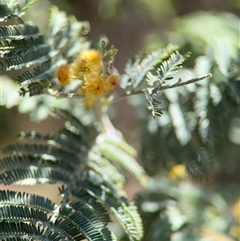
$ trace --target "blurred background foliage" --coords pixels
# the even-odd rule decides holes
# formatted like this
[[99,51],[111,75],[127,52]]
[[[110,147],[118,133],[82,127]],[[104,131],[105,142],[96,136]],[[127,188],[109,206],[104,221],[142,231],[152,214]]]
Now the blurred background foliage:
[[[240,97],[239,72],[239,20],[238,16],[240,0],[216,0],[206,1],[172,0],[166,1],[128,0],[85,0],[79,1],[75,0],[47,1],[42,0],[30,8],[24,18],[32,21],[39,26],[42,32],[46,31],[48,8],[50,4],[56,5],[62,10],[74,15],[80,20],[86,20],[90,22],[91,28],[89,39],[97,39],[104,34],[119,51],[115,61],[115,66],[121,74],[127,59],[135,55],[138,50],[145,49],[152,50],[158,47],[164,47],[169,43],[179,45],[181,53],[192,52],[190,57],[180,75],[188,79],[208,72],[213,72],[213,78],[194,85],[176,89],[167,93],[162,93],[160,99],[164,107],[164,115],[157,120],[150,119],[142,97],[136,97],[117,103],[110,110],[114,125],[122,131],[129,142],[139,150],[139,160],[152,178],[148,189],[138,193],[135,198],[144,222],[146,232],[144,241],[164,241],[171,240],[178,241],[237,240],[240,236],[239,221],[240,217],[239,170],[240,152],[239,154],[240,134],[239,102]],[[47,118],[49,107],[58,106],[71,108],[68,102],[50,97],[33,97],[31,103],[23,98],[18,106],[9,110],[5,107],[1,107],[0,111],[1,119],[1,134],[0,147],[12,141],[19,130],[28,131],[34,128],[45,133],[54,131],[63,124],[49,118],[38,125],[31,124],[28,120],[26,115],[20,115],[18,111],[26,113],[30,111],[30,119],[37,121]],[[180,109],[177,113],[181,115],[182,121],[178,129],[185,125],[191,130],[193,142],[197,143],[194,150],[199,151],[199,147],[211,152],[215,161],[212,165],[214,172],[214,178],[210,182],[198,183],[187,178],[184,162],[185,156],[181,155],[181,147],[191,148],[170,131],[169,118],[174,119],[169,110],[172,102],[180,104]],[[6,104],[8,108],[15,106],[18,101],[18,87],[8,80],[8,85],[3,87],[15,92],[15,97],[11,94]],[[197,100],[208,96],[209,102],[204,107],[208,114],[196,110]],[[210,119],[208,133],[202,133],[199,123],[204,123],[202,115]],[[130,193],[136,193],[136,186],[130,184]],[[214,93],[209,98],[207,91]],[[91,119],[86,116],[86,122]]]

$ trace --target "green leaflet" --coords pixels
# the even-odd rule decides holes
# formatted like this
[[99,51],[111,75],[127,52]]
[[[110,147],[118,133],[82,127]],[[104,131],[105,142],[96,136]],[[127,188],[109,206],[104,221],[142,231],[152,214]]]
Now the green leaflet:
[[112,208],[111,209],[111,210],[114,214],[122,226],[124,230],[128,235],[130,240],[133,241],[139,241],[142,239],[143,235],[143,229],[141,219],[139,215],[135,206],[130,206],[122,205],[121,207],[116,210]]
[[[34,185],[38,183],[55,183],[64,185],[60,190],[60,194],[63,196],[61,204],[57,207],[52,205],[47,201],[38,197],[32,196],[33,200],[39,207],[35,208],[35,203],[28,201],[31,196],[25,195],[27,198],[23,200],[20,194],[16,194],[18,198],[13,202],[7,203],[15,194],[11,192],[7,193],[0,193],[2,199],[5,204],[2,209],[1,219],[7,222],[15,222],[15,224],[4,224],[0,222],[0,230],[2,228],[11,234],[11,229],[16,232],[21,232],[21,229],[28,228],[30,237],[34,232],[40,223],[44,228],[44,231],[39,233],[47,236],[56,235],[57,238],[71,240],[76,236],[93,240],[96,238],[112,241],[117,239],[107,227],[107,225],[110,221],[108,210],[114,214],[131,240],[139,241],[142,236],[141,220],[133,203],[128,202],[123,187],[125,180],[124,176],[120,173],[114,162],[120,160],[113,160],[108,156],[104,156],[105,151],[101,151],[101,143],[95,141],[96,131],[91,127],[84,124],[77,118],[71,115],[68,111],[57,109],[54,115],[63,118],[66,122],[66,128],[62,129],[57,134],[50,134],[42,135],[36,132],[24,133],[20,134],[21,143],[11,144],[4,148],[5,157],[0,160],[0,167],[2,171],[0,178],[0,183],[5,184],[20,184]],[[135,151],[126,143],[121,139],[118,141],[106,135],[101,135],[101,140],[107,139],[104,148],[111,152],[113,147],[121,154],[126,161],[134,163],[128,167],[139,168],[133,172],[140,179],[141,174],[144,178],[143,171],[134,159]],[[57,219],[54,221],[52,233],[48,233],[47,230],[50,224],[47,214],[55,212]],[[21,200],[26,204],[20,207],[17,202]],[[118,164],[126,168],[127,164],[119,162]],[[77,203],[69,202],[73,196]],[[20,224],[24,219],[26,223]]]
[[[152,71],[156,70],[158,64],[169,57],[171,53],[175,52],[178,47],[176,46],[170,45],[164,49],[159,49],[149,54],[145,57],[141,56],[140,54],[136,55],[134,59],[127,62],[125,69],[125,74],[122,75],[120,84],[121,88],[126,89],[126,91],[134,92],[134,90],[138,87],[142,85],[144,86],[145,80],[145,76]],[[154,83],[148,83],[151,85]]]
[[100,175],[102,175],[105,180],[107,180],[117,187],[119,189],[123,188],[123,187],[125,183],[125,179],[124,175],[119,172],[119,168],[115,167],[114,164],[115,163],[112,163],[106,158],[100,155],[102,154],[100,153],[91,152],[89,156],[90,161],[86,164]]
[[[58,217],[54,221],[54,210],[57,206],[49,200],[37,195],[26,194],[14,191],[0,191],[0,199],[2,204],[0,207],[0,238],[8,238],[12,237],[14,232],[14,236],[19,238],[26,237],[34,239],[44,237],[50,240],[72,240],[88,238],[88,240],[102,240],[115,241],[116,239],[114,235],[108,230],[105,223],[101,222],[94,210],[91,206],[84,202],[72,202],[58,213]],[[19,203],[20,199],[22,203]],[[52,232],[49,232],[50,228]]]
[[[0,62],[0,68],[5,71],[22,69],[26,70],[17,77],[18,83],[22,86],[21,91],[24,96],[28,91],[32,95],[42,94],[45,89],[52,88],[57,85],[57,80],[55,76],[55,71],[56,67],[62,64],[66,64],[71,59],[75,57],[77,53],[89,45],[84,36],[90,29],[88,22],[79,22],[73,17],[67,17],[65,13],[60,11],[55,7],[50,8],[50,16],[48,32],[46,36],[43,36],[39,31],[37,26],[26,24],[8,24],[0,27],[0,56],[3,56]],[[23,1],[13,7],[21,9],[20,5],[25,5],[34,1]],[[4,6],[2,7],[3,15],[7,10]],[[30,71],[29,67],[33,67]],[[15,11],[12,8],[11,11]]]
[[[114,142],[111,138],[110,141],[107,135],[106,138],[107,142],[106,140],[105,142],[105,137],[101,143],[100,141],[98,148],[102,155],[112,161],[122,166],[126,169],[134,176],[138,179],[143,186],[145,186],[147,182],[147,177],[146,179],[145,173],[143,169],[137,162],[135,158],[135,154],[132,150],[133,149],[129,147],[126,142],[122,147],[121,143],[123,142],[123,139],[120,139],[118,143],[118,138],[117,136]],[[130,155],[130,154],[134,154],[134,156]],[[130,149],[130,153],[129,152],[128,152]]]
[[28,9],[30,6],[31,5],[37,2],[39,0],[0,0],[0,10],[1,8],[0,15],[0,22],[12,17],[21,17],[24,13],[24,11]]

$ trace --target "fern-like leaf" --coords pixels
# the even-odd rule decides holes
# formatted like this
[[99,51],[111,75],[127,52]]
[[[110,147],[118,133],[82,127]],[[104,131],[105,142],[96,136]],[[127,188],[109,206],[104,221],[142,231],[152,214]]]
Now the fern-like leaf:
[[20,205],[32,207],[39,209],[37,210],[41,210],[44,212],[50,213],[52,211],[56,208],[55,204],[49,199],[44,198],[40,196],[33,194],[22,193],[13,191],[5,190],[0,190],[0,200],[1,206],[10,205]]
[[[65,218],[65,222],[67,221],[71,223],[72,226],[75,226],[82,235],[89,240],[101,239],[102,240],[116,240],[115,236],[114,236],[104,224],[104,223],[100,222],[97,216],[94,212],[94,211],[89,208],[87,204],[84,204],[80,202],[76,203],[70,203],[68,208],[62,209],[60,213],[60,214],[65,215],[65,213],[68,213],[67,218]],[[74,207],[73,212],[69,213],[69,208],[70,206],[70,208]],[[63,220],[59,219],[56,223],[57,224]],[[60,224],[63,225],[63,222]]]
[[144,55],[142,52],[139,52],[139,53],[135,55],[136,56],[128,60],[125,66],[124,73],[121,77],[120,86],[122,88],[128,90],[131,85],[132,85],[131,80],[132,70],[136,68],[141,61]]
[[[10,237],[14,234],[15,237],[22,238],[23,236],[36,239],[38,235],[49,239],[50,240],[82,240],[85,238],[92,240],[96,239],[112,241],[116,240],[115,236],[107,229],[106,224],[101,222],[94,210],[91,206],[84,202],[72,202],[68,204],[68,207],[63,208],[59,213],[59,218],[54,222],[52,222],[48,215],[53,215],[55,204],[51,203],[51,201],[40,196],[27,194],[23,194],[13,191],[0,191],[1,202],[0,211],[0,238],[6,238]],[[52,230],[49,232],[49,227]]]
[[38,1],[36,0],[20,0],[16,1],[16,0],[11,1],[5,0],[1,0],[0,3],[0,22],[10,18],[13,17],[21,17],[24,13],[24,12],[28,7]]
[[41,142],[46,142],[52,145],[63,149],[72,154],[77,154],[80,152],[81,148],[78,144],[78,143],[81,139],[76,135],[72,133],[66,129],[61,129],[58,133],[43,135],[35,131],[31,131],[30,133],[26,133],[22,132],[19,135],[19,139],[26,141],[30,141]]
[[136,56],[136,63],[131,64],[129,60],[125,69],[125,73],[122,77],[120,84],[120,85],[124,90],[127,87],[131,86],[132,90],[129,91],[131,91],[135,89],[140,86],[143,82],[146,75],[155,68],[157,64],[161,63],[161,61],[162,61],[173,52],[176,51],[176,46],[169,45],[166,49],[160,49],[151,53],[141,60],[139,62],[139,56]]
[[181,65],[185,60],[184,56],[183,56],[177,51],[173,53],[172,53],[167,60],[163,61],[160,66],[157,70],[157,72],[161,80],[161,82],[164,82],[166,80],[172,79],[176,72],[181,66]]
[[10,238],[14,236],[19,238],[21,240],[23,239],[28,240],[32,238],[41,240],[40,239],[43,237],[43,230],[38,226],[36,226],[32,224],[25,223],[19,222],[21,223],[15,223],[3,222],[2,224],[1,222],[0,238],[8,240]]
[[33,25],[27,24],[19,24],[19,25],[1,26],[0,29],[0,40],[19,40],[23,39],[36,38],[40,35],[38,27]]
[[[112,186],[106,183],[100,176],[96,175],[92,172],[86,172],[83,177],[87,178],[84,183],[78,183],[84,190],[84,192],[80,191],[81,192],[74,192],[72,193],[75,198],[82,198],[85,194],[84,193],[86,192],[93,197],[97,198],[100,202],[108,206],[108,207],[120,223],[125,231],[128,235],[131,240],[141,240],[143,233],[141,222],[141,220],[136,211],[136,207],[132,204],[127,201],[126,197],[116,190],[114,190]],[[99,187],[100,184],[100,189]]]
[[[109,210],[119,221],[131,240],[138,241],[142,238],[142,233],[141,219],[137,216],[136,207],[128,201],[122,188],[125,181],[124,176],[119,174],[114,177],[110,177],[118,173],[117,168],[114,164],[114,162],[130,170],[131,168],[138,169],[131,172],[139,178],[141,173],[143,177],[143,172],[133,158],[137,153],[121,139],[117,140],[106,136],[99,136],[95,142],[96,132],[71,115],[68,111],[57,109],[54,115],[63,118],[66,122],[66,127],[55,134],[42,135],[36,132],[24,133],[20,134],[21,143],[8,145],[3,150],[8,155],[0,160],[0,183],[7,185],[10,184],[24,184],[33,185],[39,183],[57,183],[63,185],[59,192],[63,197],[60,207],[51,206],[51,210],[45,210],[41,207],[32,207],[31,204],[18,207],[17,204],[18,199],[15,204],[6,204],[0,217],[8,222],[12,219],[17,225],[22,222],[36,225],[41,224],[44,229],[43,235],[54,240],[62,240],[64,237],[67,240],[77,240],[72,237],[82,240],[85,238],[92,240],[99,238],[106,240],[116,240],[115,236],[108,230],[107,225],[110,221],[109,215],[105,210]],[[5,194],[3,200],[10,199],[12,194]],[[13,230],[20,230],[25,227],[13,226]],[[29,235],[31,236],[35,231],[31,229],[30,225]],[[118,157],[119,152],[123,158]],[[77,200],[77,202],[70,201],[68,200]],[[53,213],[57,216],[54,218]],[[104,142],[99,140],[107,140]],[[121,185],[118,182],[120,179]]]
[[152,93],[152,90],[148,88],[147,88],[145,89],[144,90],[144,95],[146,100],[148,104],[148,107],[147,107],[151,112],[152,117],[155,118],[157,116],[161,116],[162,114],[162,108],[160,104],[160,102],[157,98],[156,93]]
[[[0,54],[3,58],[0,62],[0,69],[7,71],[14,69],[26,69],[22,74],[17,77],[17,80],[22,87],[21,90],[21,94],[24,95],[29,92],[30,96],[44,93],[44,90],[51,88],[59,84],[55,74],[56,67],[62,64],[65,64],[77,55],[77,53],[88,46],[88,44],[83,36],[85,34],[90,30],[88,22],[77,22],[74,17],[68,17],[56,8],[51,8],[50,13],[49,28],[47,36],[42,36],[36,26],[22,23],[20,24],[11,25],[11,24],[0,27]],[[19,6],[15,8],[21,8],[20,5],[24,8],[23,5],[32,2],[30,1],[21,1]],[[14,8],[9,8],[12,14],[14,14]],[[3,11],[8,11],[3,6]],[[27,69],[32,66],[33,66],[32,70]]]
[[[98,150],[104,157],[113,162],[114,162],[128,170],[128,171],[140,181],[143,186],[147,185],[146,184],[147,179],[144,172],[143,168],[139,165],[135,159],[136,153],[133,152],[131,148],[127,147],[127,145],[121,138],[117,137],[116,136],[114,142],[112,137],[111,139],[111,136],[103,135],[98,138],[100,140],[98,144]],[[122,146],[121,143],[125,143]]]
[[121,189],[125,183],[125,177],[120,172],[120,168],[113,164],[106,158],[101,155],[101,153],[93,152],[91,152],[89,156],[90,160],[87,165],[100,175],[102,175],[104,179],[108,181],[114,185],[116,185],[117,188]]
[[117,219],[120,223],[129,237],[131,241],[141,240],[141,239],[143,235],[143,229],[141,219],[138,213],[135,204],[134,206],[130,206],[122,205],[121,207],[116,210],[112,208],[111,210],[115,215]]

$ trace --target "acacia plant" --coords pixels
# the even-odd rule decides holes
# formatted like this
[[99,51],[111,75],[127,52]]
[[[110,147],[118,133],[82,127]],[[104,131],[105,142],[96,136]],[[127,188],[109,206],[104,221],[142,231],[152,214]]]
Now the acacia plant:
[[[90,29],[89,22],[79,22],[72,16],[68,16],[53,6],[50,10],[48,31],[42,35],[37,26],[23,21],[22,14],[35,0],[22,0],[20,1],[0,1],[0,67],[3,74],[16,72],[16,81],[20,86],[19,90],[21,98],[17,98],[17,105],[23,105],[22,100],[27,98],[34,103],[34,108],[29,111],[36,116],[44,109],[45,113],[64,120],[66,126],[55,133],[43,134],[33,131],[29,133],[20,133],[18,142],[3,148],[3,156],[0,161],[0,184],[8,185],[12,184],[25,185],[46,184],[59,184],[59,194],[62,198],[60,204],[42,196],[8,190],[0,190],[0,240],[118,240],[108,225],[112,219],[118,221],[128,238],[133,241],[142,240],[147,225],[143,224],[136,205],[129,200],[124,190],[126,179],[124,169],[131,173],[141,184],[144,189],[148,184],[148,176],[142,166],[136,161],[137,153],[125,140],[122,133],[113,126],[108,115],[108,109],[111,104],[128,97],[139,95],[145,102],[144,107],[151,119],[162,118],[163,110],[161,102],[165,103],[167,99],[163,95],[173,98],[172,103],[177,101],[166,90],[186,86],[211,77],[208,72],[184,80],[179,70],[190,53],[180,54],[178,46],[170,44],[164,48],[160,48],[150,53],[140,52],[127,62],[124,73],[120,74],[113,64],[118,50],[112,45],[108,45],[106,38],[100,38],[98,43],[92,43],[86,36]],[[175,135],[183,146],[188,143],[186,153],[192,153],[186,164],[189,174],[195,177],[203,176],[208,179],[212,163],[206,150],[202,148],[199,153],[193,148],[187,134],[173,131],[169,135]],[[1,75],[5,105],[9,103],[4,89],[11,85],[8,77]],[[156,152],[152,143],[153,154],[150,159],[150,169],[146,166],[147,173],[151,174]],[[172,130],[179,130],[180,121],[174,120]],[[180,110],[172,105],[170,113]],[[142,151],[147,148],[146,142]],[[145,196],[138,196],[138,200]],[[142,212],[141,217],[146,218]]]

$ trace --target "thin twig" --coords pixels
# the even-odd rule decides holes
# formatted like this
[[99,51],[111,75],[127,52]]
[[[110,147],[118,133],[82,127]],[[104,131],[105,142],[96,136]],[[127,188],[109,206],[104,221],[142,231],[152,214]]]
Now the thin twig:
[[[159,88],[155,88],[154,91],[156,93],[160,91],[164,90],[181,86],[197,82],[198,81],[209,78],[213,77],[212,76],[212,74],[210,73],[207,74],[197,78],[195,78],[182,82],[180,78],[179,81],[177,83],[170,85],[159,86]],[[142,94],[144,93],[143,90],[138,90],[140,91],[132,92],[129,94],[124,94],[112,100],[111,103],[114,103],[119,101],[129,96],[140,94]]]
[[167,89],[174,88],[176,87],[185,85],[193,83],[207,78],[211,78],[212,76],[212,74],[210,73],[207,74],[198,78],[191,79],[183,82],[182,83],[180,78],[179,81],[176,83],[172,85],[166,85],[162,86],[158,89],[156,90],[159,91]]

